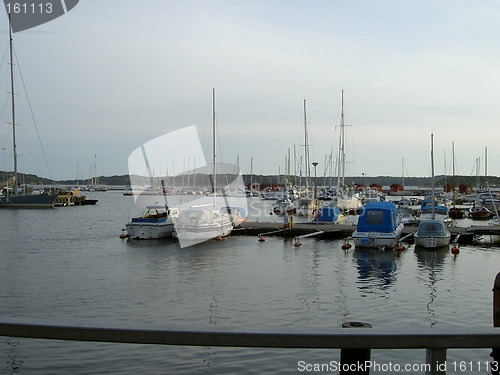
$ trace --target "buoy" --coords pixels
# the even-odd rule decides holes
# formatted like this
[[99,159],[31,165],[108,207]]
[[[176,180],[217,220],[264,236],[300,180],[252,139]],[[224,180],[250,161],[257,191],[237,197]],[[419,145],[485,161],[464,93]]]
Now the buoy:
[[342,245],[342,249],[345,250],[347,250],[351,248],[351,244],[347,243],[345,243]]
[[458,246],[453,246],[451,249],[451,253],[456,254],[460,253],[459,252],[459,250]]
[[401,245],[399,245],[394,248],[394,249],[399,252],[400,251],[401,251],[405,250],[405,246]]
[[301,243],[297,241],[298,242],[296,242],[292,245],[295,247],[300,247],[302,244]]
[[259,242],[264,242],[265,240],[261,235],[258,239]]
[[213,238],[216,240],[222,240],[222,237],[221,236],[217,236]]
[[122,233],[119,237],[122,239],[128,238],[130,236],[127,234],[125,234],[126,229],[122,229]]
[[269,215],[273,215],[273,214],[272,210],[269,214]]

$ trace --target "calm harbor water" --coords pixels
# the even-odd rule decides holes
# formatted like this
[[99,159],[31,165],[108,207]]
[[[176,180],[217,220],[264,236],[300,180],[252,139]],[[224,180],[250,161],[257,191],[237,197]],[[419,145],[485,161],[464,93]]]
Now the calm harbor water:
[[[491,291],[495,276],[500,270],[500,247],[463,245],[457,257],[447,251],[417,251],[411,246],[398,256],[395,252],[341,250],[342,241],[303,239],[301,247],[294,247],[292,241],[270,237],[262,243],[249,236],[235,236],[182,249],[172,240],[143,241],[123,240],[118,237],[129,218],[142,212],[133,204],[133,198],[124,196],[118,190],[89,195],[100,200],[96,206],[61,207],[48,210],[1,210],[2,245],[0,249],[0,319],[70,325],[168,329],[294,332],[334,332],[344,321],[362,321],[387,331],[420,331],[487,328],[492,326]],[[298,362],[325,363],[339,360],[339,350],[309,350],[155,346],[52,341],[0,337],[1,374],[288,374],[299,373]],[[425,350],[375,351],[371,359],[384,363],[414,364],[425,363]],[[448,361],[490,361],[489,349],[472,350],[448,350]],[[256,198],[250,198],[250,215],[263,217],[270,211]],[[454,371],[449,365],[448,374],[487,374],[488,370]],[[423,374],[416,370],[407,374]]]

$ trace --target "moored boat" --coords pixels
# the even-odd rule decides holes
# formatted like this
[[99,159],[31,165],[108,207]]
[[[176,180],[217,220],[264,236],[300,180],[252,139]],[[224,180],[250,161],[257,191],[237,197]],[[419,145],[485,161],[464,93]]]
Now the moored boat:
[[431,133],[431,163],[432,185],[431,200],[425,200],[422,202],[420,223],[417,231],[414,235],[416,246],[419,246],[427,248],[438,248],[448,245],[450,242],[451,235],[446,225],[446,220],[449,219],[447,207],[438,205],[436,201],[435,186],[433,147],[434,143],[434,137]]
[[469,215],[472,219],[481,220],[485,220],[489,219],[493,216],[493,212],[486,207],[483,206],[478,204],[474,204],[469,210]]
[[356,247],[387,248],[393,248],[397,245],[404,227],[400,220],[400,216],[397,212],[397,205],[392,202],[382,201],[369,203],[364,206],[358,219],[357,227],[352,236],[354,243]]
[[235,220],[234,221],[226,208],[216,209],[215,205],[211,204],[193,205],[188,209],[181,211],[176,223],[175,229],[177,238],[181,241],[190,241],[199,242],[219,237],[224,237],[229,235],[233,228]]
[[146,213],[141,216],[132,218],[130,222],[126,224],[126,229],[128,237],[134,239],[152,239],[169,238],[173,237],[174,227],[174,222],[173,217],[178,211],[174,209],[169,209],[163,206],[149,206]]
[[450,243],[450,239],[451,235],[445,224],[442,220],[435,219],[435,220],[430,219],[423,221],[419,224],[417,232],[414,235],[415,245],[426,248],[436,248],[448,245]]

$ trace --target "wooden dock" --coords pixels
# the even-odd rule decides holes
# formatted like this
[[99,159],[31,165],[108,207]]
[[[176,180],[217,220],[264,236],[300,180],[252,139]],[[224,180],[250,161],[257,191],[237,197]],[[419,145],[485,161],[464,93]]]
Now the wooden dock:
[[[236,228],[231,233],[231,235],[244,235],[294,237],[302,236],[319,232],[318,238],[346,238],[352,235],[356,228],[355,224],[335,224],[313,223],[293,223],[290,228],[282,223],[272,222],[266,222],[244,221]],[[466,228],[462,227],[452,227],[448,228],[452,235],[452,239],[458,238],[460,243],[465,243],[472,242],[474,235],[488,234],[489,235],[500,235],[500,226],[482,226],[480,230],[473,227]],[[417,231],[417,227],[413,226],[405,226],[402,236],[403,237]],[[411,242],[411,235],[409,240]]]

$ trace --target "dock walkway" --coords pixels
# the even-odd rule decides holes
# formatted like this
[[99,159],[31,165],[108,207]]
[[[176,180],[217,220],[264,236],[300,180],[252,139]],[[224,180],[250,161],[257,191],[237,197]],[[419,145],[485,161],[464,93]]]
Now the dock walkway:
[[[356,228],[356,224],[336,224],[314,223],[295,223],[290,227],[285,227],[284,223],[270,222],[243,221],[237,228],[230,233],[233,235],[246,235],[265,236],[269,235],[287,237],[295,237],[310,234],[321,231],[320,238],[345,238],[351,236]],[[460,227],[452,227],[448,228],[454,239],[460,234],[460,242],[464,242],[471,241],[474,235],[481,234],[496,235],[500,235],[500,226],[473,226],[468,228]],[[418,229],[413,226],[405,226],[402,237],[410,234]]]

